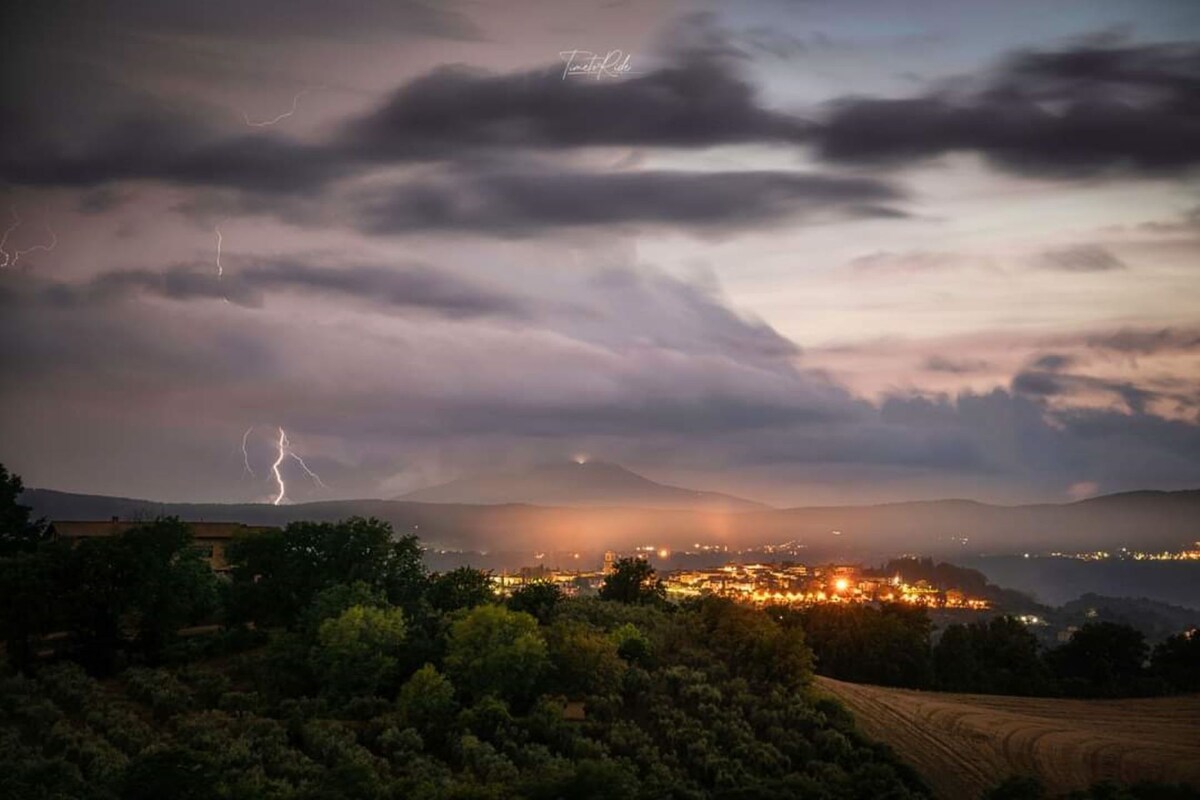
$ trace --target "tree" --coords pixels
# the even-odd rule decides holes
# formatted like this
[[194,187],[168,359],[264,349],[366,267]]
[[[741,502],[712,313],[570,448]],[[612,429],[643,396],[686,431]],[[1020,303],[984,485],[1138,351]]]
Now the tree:
[[231,618],[241,621],[253,621],[262,626],[293,626],[319,591],[335,584],[350,584],[360,581],[385,594],[389,601],[410,611],[424,590],[425,576],[417,540],[409,535],[393,542],[391,525],[379,520],[355,517],[336,523],[293,522],[283,531],[248,534],[235,539],[227,553],[231,569]]
[[1012,694],[1044,694],[1051,690],[1049,674],[1040,656],[1038,641],[1022,622],[1010,616],[999,616],[986,621],[948,627],[933,650],[935,680],[939,688],[952,691]]
[[1133,694],[1139,691],[1144,676],[1143,665],[1148,653],[1143,634],[1132,627],[1110,622],[1103,622],[1085,625],[1074,633],[1069,642],[1047,653],[1047,660],[1065,692],[1090,696],[1114,697]]
[[443,738],[448,734],[458,712],[458,705],[453,684],[431,664],[427,664],[414,673],[400,689],[397,699],[397,708],[405,724],[414,728],[427,740]]
[[749,680],[765,683],[778,683],[792,690],[806,685],[812,676],[812,653],[805,643],[803,631],[797,627],[785,627],[761,611],[747,607],[727,598],[704,597],[699,604],[697,620],[701,626],[701,640],[729,665],[732,672]]
[[364,606],[383,608],[388,605],[381,592],[362,581],[357,581],[351,584],[336,584],[325,588],[318,592],[309,606],[303,613],[300,622],[301,632],[311,641],[315,641],[319,628],[324,621],[337,617],[353,606]]
[[46,528],[44,521],[31,520],[31,508],[19,503],[18,499],[24,491],[22,480],[18,475],[9,473],[4,465],[0,463],[0,557],[34,549],[45,538]]
[[56,566],[63,593],[59,597],[63,624],[83,647],[82,658],[92,670],[103,672],[113,669],[117,652],[132,643],[153,661],[181,627],[207,619],[218,607],[217,580],[202,555],[195,549],[190,528],[177,518],[165,518],[130,529],[116,536],[88,539],[60,552],[61,563]]
[[491,693],[518,704],[531,699],[539,682],[549,667],[546,643],[539,630],[537,622],[532,616],[495,605],[483,605],[477,607],[451,626],[445,663],[446,671],[455,684],[477,698]]
[[880,609],[856,606],[818,604],[804,610],[784,615],[786,624],[802,624],[808,645],[813,649],[818,673],[847,681],[919,688],[929,686],[932,674],[929,643],[931,624],[924,608],[885,603]]
[[618,653],[617,644],[612,638],[586,624],[575,621],[559,621],[550,626],[547,632],[550,657],[554,667],[554,680],[559,690],[570,696],[611,694],[618,690],[626,665]]
[[655,569],[644,559],[627,557],[616,560],[612,572],[606,577],[599,593],[600,599],[615,601],[628,604],[638,604],[653,603],[665,601],[665,587],[661,580],[657,579]]
[[562,590],[554,583],[547,581],[537,581],[525,585],[515,590],[509,598],[508,606],[511,610],[528,613],[535,617],[542,624],[549,624],[564,596]]
[[435,609],[445,612],[466,608],[472,608],[492,601],[495,596],[492,586],[490,573],[465,566],[431,577],[427,596],[428,600]]
[[1151,659],[1151,671],[1163,680],[1173,691],[1188,692],[1200,691],[1200,629],[1193,628],[1188,631],[1170,637],[1155,647]]
[[398,656],[407,632],[402,609],[354,605],[335,617],[324,620],[319,626],[316,645],[310,657],[313,669],[331,693],[346,697],[376,694],[388,681],[394,678],[399,661]]
[[624,623],[611,631],[609,636],[616,645],[618,655],[628,663],[636,666],[647,667],[653,664],[653,651],[649,637],[633,623]]
[[12,666],[23,671],[31,668],[38,639],[42,636],[68,627],[66,598],[70,597],[69,561],[73,555],[69,546],[61,543],[49,543],[31,552],[19,552],[0,560],[0,584],[4,591],[4,598],[0,605],[0,635],[3,639],[8,659]]

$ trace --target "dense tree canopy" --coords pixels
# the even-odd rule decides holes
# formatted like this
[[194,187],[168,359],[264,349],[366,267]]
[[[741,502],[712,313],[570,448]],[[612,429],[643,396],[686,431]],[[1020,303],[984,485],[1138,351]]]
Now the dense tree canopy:
[[70,634],[62,643],[76,649],[77,657],[95,671],[113,670],[122,652],[130,651],[155,661],[184,625],[208,619],[218,608],[218,584],[206,561],[194,547],[189,527],[178,520],[169,518],[137,526],[116,536],[84,540],[74,547],[48,541],[35,550],[0,559],[0,578],[7,595],[0,621],[11,660],[18,666],[28,666],[33,638],[60,631]]
[[599,593],[602,599],[632,604],[661,602],[665,600],[665,586],[657,577],[655,569],[645,559],[630,557],[618,559],[614,564],[611,572],[605,579]]
[[24,489],[20,476],[11,473],[0,463],[0,557],[34,549],[38,543],[43,540],[46,527],[43,521],[36,521],[31,518],[31,508],[20,503],[19,499]]
[[[1017,674],[1040,663],[1062,670],[1049,676],[1081,692],[1109,690],[1114,680],[1194,678],[1194,639],[1182,636],[1156,648],[1151,671],[1143,669],[1144,644],[1113,628],[1083,629],[1061,650],[1042,657],[1012,619],[951,629],[931,648],[929,617],[913,607],[758,609],[709,595],[677,604],[664,603],[653,570],[643,560],[620,563],[603,598],[565,597],[551,586],[535,583],[503,601],[490,592],[489,575],[467,569],[429,577],[421,564],[418,543],[373,520],[291,525],[284,531],[247,537],[230,550],[234,573],[224,583],[209,573],[184,524],[169,518],[75,547],[47,541],[0,559],[0,578],[12,598],[2,616],[8,663],[24,669],[0,675],[0,797],[76,798],[414,798],[619,798],[697,800],[915,798],[927,796],[918,778],[884,749],[863,739],[842,707],[813,693],[812,668],[875,682],[926,685],[991,682],[997,692],[1017,687]],[[204,620],[223,627],[180,637],[180,628]],[[50,632],[61,646],[51,657],[35,658]]]

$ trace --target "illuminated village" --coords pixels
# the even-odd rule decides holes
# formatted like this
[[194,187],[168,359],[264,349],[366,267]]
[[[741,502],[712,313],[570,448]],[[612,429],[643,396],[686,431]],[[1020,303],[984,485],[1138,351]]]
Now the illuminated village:
[[1087,552],[1065,552],[1055,551],[1048,555],[1053,558],[1063,558],[1087,561],[1125,560],[1144,561],[1195,561],[1200,560],[1200,541],[1192,542],[1192,547],[1171,551],[1152,552],[1133,550],[1123,547],[1115,551],[1100,550]]
[[[986,600],[966,596],[962,591],[933,588],[923,581],[909,584],[899,575],[885,576],[858,565],[828,565],[812,566],[790,561],[777,563],[731,563],[718,567],[667,570],[658,572],[669,599],[678,600],[708,594],[729,597],[757,605],[804,605],[820,603],[872,603],[897,602],[936,608],[986,610],[991,606]],[[594,571],[552,569],[543,565],[522,568],[516,572],[493,575],[498,593],[506,594],[525,584],[540,581],[553,582],[570,595],[588,595],[597,591],[619,556],[611,551],[605,554],[604,568]],[[654,548],[641,548],[633,554],[640,558],[649,558]]]

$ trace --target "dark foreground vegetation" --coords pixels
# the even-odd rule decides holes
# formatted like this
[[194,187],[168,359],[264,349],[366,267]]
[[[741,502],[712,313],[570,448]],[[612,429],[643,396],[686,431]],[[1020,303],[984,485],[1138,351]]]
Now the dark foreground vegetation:
[[0,483],[17,490],[1,500],[0,583],[5,598],[0,621],[8,667],[0,678],[0,798],[737,798],[906,798],[927,796],[922,782],[884,747],[861,738],[841,705],[815,696],[810,687],[813,659],[803,629],[827,636],[817,618],[783,617],[711,597],[678,606],[666,604],[652,570],[643,562],[624,560],[597,599],[567,599],[551,584],[531,584],[499,602],[486,574],[467,568],[429,575],[415,537],[398,537],[376,520],[291,524],[286,531],[251,535],[229,547],[230,575],[215,576],[194,547],[186,523],[162,519],[116,536],[83,541],[72,547],[48,540],[15,502],[20,483],[3,474]]
[[947,626],[933,645],[931,624],[923,609],[898,605],[878,607],[819,605],[800,610],[775,608],[771,613],[786,627],[801,627],[816,658],[817,672],[840,680],[900,687],[974,693],[1095,698],[1134,697],[1200,691],[1200,633],[1186,632],[1169,637],[1151,649],[1140,631],[1128,625],[1104,621],[1082,625],[1066,643],[1045,649],[1023,623],[1013,617],[999,616],[983,621]]

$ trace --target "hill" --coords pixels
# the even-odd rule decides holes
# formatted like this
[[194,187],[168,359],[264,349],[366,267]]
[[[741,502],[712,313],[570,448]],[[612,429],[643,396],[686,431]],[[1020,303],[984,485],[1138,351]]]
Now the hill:
[[764,504],[720,493],[699,491],[658,483],[616,464],[599,461],[567,461],[542,464],[522,470],[471,476],[412,492],[395,499],[418,502],[468,504],[505,504],[516,503],[547,506],[583,507],[594,506],[669,509],[686,509],[725,512],[767,509]]
[[[431,546],[454,549],[502,551],[559,550],[599,551],[651,544],[684,550],[696,542],[741,547],[788,541],[799,541],[814,558],[874,558],[915,551],[944,559],[960,559],[976,553],[1019,553],[1023,550],[1115,548],[1125,543],[1145,548],[1175,548],[1196,538],[1195,520],[1200,518],[1200,491],[1175,492],[1128,499],[1120,495],[1063,505],[997,506],[958,500],[918,502],[884,505],[730,511],[653,509],[622,507],[552,507],[514,504],[498,505],[443,504],[380,500],[345,500],[289,505],[168,503],[30,489],[22,497],[39,515],[54,519],[151,518],[158,515],[177,515],[184,519],[282,525],[295,520],[331,521],[354,515],[378,517],[391,523],[398,532],[418,531]],[[994,583],[1016,585],[989,575]]]
[[903,760],[915,767],[939,798],[973,798],[1012,775],[1038,775],[1051,795],[1084,788],[1101,780],[1185,782],[1200,786],[1200,696],[1119,700],[1075,700],[933,693],[854,684],[818,677],[816,685],[848,706],[864,734],[890,745]]

